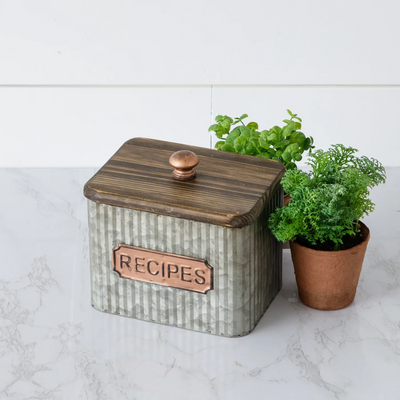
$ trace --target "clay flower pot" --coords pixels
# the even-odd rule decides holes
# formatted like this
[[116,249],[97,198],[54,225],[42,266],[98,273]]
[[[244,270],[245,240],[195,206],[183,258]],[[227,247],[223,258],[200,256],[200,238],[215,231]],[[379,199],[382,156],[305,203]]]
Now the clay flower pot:
[[337,310],[345,307],[352,303],[355,297],[357,287],[362,265],[370,235],[369,229],[364,224],[360,222],[361,234],[363,238],[363,242],[356,246],[347,250],[331,251],[325,251],[315,250],[302,246],[294,241],[290,243],[292,257],[300,299],[306,305],[319,310]]
[[289,194],[285,194],[284,197],[283,202],[283,206],[285,206],[289,203],[291,199]]

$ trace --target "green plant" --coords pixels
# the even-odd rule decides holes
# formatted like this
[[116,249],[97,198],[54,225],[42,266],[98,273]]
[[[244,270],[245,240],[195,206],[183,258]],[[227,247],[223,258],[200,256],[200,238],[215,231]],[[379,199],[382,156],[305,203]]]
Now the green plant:
[[278,208],[269,220],[269,226],[272,232],[279,241],[294,240],[307,242],[313,245],[330,241],[334,243],[334,250],[339,250],[346,236],[354,236],[358,231],[358,221],[364,216],[373,211],[375,205],[368,197],[370,193],[369,189],[385,181],[386,177],[384,168],[377,160],[364,157],[355,157],[356,149],[339,144],[331,146],[327,151],[318,150],[310,154],[307,164],[311,166],[311,171],[287,170],[281,182],[285,191],[290,194],[291,200],[286,207]]
[[[243,120],[249,116],[244,113],[241,117],[233,119],[228,116],[219,115],[215,118],[216,124],[209,126],[209,131],[214,131],[216,136],[219,140],[214,147],[219,150],[271,159],[279,161],[284,164],[287,169],[296,169],[296,161],[302,160],[302,153],[313,148],[313,137],[307,137],[300,131],[302,120],[295,114],[288,110],[287,111],[291,118],[282,121],[286,123],[283,127],[275,126],[269,130],[264,130],[260,131],[257,122],[251,122],[245,125]],[[231,129],[236,124],[241,124]]]

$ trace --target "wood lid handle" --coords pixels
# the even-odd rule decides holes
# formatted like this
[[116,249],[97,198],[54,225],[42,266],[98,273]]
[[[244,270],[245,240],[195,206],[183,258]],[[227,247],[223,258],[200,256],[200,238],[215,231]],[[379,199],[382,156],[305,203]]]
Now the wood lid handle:
[[196,176],[196,172],[194,168],[198,165],[199,161],[198,156],[194,152],[187,150],[181,150],[172,154],[169,160],[169,162],[175,169],[172,174],[172,177],[177,180],[186,181],[194,179]]

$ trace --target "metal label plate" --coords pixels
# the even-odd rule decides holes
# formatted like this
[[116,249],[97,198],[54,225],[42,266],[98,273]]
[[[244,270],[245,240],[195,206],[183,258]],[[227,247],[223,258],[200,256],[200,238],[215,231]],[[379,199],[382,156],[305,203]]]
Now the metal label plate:
[[123,244],[120,244],[113,249],[112,258],[113,269],[123,278],[158,284],[165,286],[197,292],[205,294],[213,288],[213,268],[209,266],[206,260],[150,250]]

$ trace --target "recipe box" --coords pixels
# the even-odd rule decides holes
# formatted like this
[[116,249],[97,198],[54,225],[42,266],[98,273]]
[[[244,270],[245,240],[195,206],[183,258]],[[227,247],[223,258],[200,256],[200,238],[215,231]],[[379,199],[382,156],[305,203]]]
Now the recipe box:
[[280,182],[286,168],[278,162],[262,158],[150,139],[136,138],[126,142],[112,157],[85,185],[84,193],[88,200],[90,249],[91,299],[93,307],[100,311],[228,337],[244,336],[252,331],[280,289],[282,282],[282,246],[273,236],[267,226],[268,217],[283,201],[283,192]]

